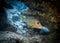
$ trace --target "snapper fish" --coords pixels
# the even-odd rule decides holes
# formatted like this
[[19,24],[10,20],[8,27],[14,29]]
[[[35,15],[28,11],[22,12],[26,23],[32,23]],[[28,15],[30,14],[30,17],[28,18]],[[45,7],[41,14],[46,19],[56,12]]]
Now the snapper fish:
[[[16,32],[23,35],[25,34],[26,36],[27,31],[29,31],[27,27],[29,26],[33,29],[35,30],[33,31],[37,30],[39,30],[39,35],[40,34],[49,34],[50,30],[46,27],[41,25],[42,24],[38,21],[40,20],[35,19],[34,17],[26,16],[22,15],[21,12],[24,13],[24,11],[28,11],[29,10],[29,6],[28,8],[23,2],[12,2],[8,4],[12,4],[10,5],[14,8],[12,9],[6,9],[5,7],[5,11],[7,15],[7,19],[8,23],[9,23],[15,27],[16,29],[17,27]],[[38,31],[37,31],[37,32],[38,32]]]

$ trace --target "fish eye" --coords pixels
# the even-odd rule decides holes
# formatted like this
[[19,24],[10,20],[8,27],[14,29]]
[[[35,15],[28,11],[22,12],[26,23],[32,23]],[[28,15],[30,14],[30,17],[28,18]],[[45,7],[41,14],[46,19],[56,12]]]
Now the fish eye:
[[39,24],[39,22],[36,23]]

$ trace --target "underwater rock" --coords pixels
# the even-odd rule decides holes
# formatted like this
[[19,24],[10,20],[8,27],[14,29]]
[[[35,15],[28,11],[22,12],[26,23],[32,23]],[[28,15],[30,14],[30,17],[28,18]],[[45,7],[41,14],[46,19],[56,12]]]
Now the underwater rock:
[[18,43],[20,40],[20,43],[22,39],[23,42],[22,43],[24,43],[24,42],[27,43],[28,42],[27,38],[20,35],[13,32],[5,31],[0,31],[0,43],[14,43],[12,42],[16,43],[18,39]]
[[7,31],[0,31],[0,43],[18,43],[16,42],[21,43],[36,43],[36,42],[40,43],[42,39],[41,36],[37,35],[30,37],[25,37],[16,33]]

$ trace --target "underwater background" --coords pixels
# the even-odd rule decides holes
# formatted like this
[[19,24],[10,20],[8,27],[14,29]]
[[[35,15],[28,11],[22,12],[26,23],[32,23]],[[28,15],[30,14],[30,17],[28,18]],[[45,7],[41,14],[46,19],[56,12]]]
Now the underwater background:
[[[1,11],[0,16],[0,43],[58,43],[56,42],[60,43],[60,40],[59,35],[60,37],[59,29],[60,25],[59,27],[59,19],[60,15],[59,17],[59,11],[56,4],[58,2],[55,0],[50,0],[52,1],[44,0],[46,1],[42,0],[37,0],[39,1],[35,0],[37,1],[33,0],[27,0],[29,1],[25,0],[18,0],[20,1],[16,0],[2,0],[4,1],[1,0],[0,2],[2,3],[0,5],[2,6],[0,7],[1,9],[0,13]],[[50,31],[51,32],[47,34],[43,32],[43,29],[42,31],[44,34],[37,33],[41,30],[37,30],[36,28],[37,31],[34,30],[35,26],[34,22],[35,20],[36,18],[43,26],[47,27]],[[46,32],[46,27],[45,30]],[[53,3],[54,2],[56,3]]]

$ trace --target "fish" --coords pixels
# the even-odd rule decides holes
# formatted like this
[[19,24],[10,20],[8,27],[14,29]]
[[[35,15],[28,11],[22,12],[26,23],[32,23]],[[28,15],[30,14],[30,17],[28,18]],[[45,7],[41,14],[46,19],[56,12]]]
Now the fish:
[[42,25],[40,21],[32,16],[27,16],[27,18],[23,21],[25,22],[32,28],[30,29],[35,29],[33,30],[39,32],[39,34],[46,35],[46,34],[50,34],[50,30],[46,27]]

